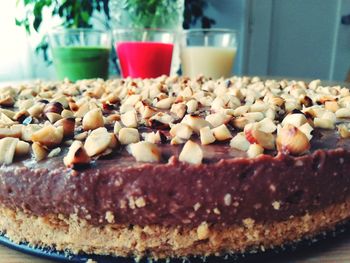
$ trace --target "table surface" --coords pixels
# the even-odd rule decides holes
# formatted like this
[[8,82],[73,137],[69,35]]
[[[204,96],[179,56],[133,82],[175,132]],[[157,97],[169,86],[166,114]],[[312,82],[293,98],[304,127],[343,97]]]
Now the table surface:
[[[265,257],[263,261],[259,260],[259,257],[253,257],[253,259],[243,260],[244,263],[259,263],[263,262],[276,263],[346,263],[350,262],[350,231],[348,230],[346,234],[341,234],[340,236],[322,241],[318,244],[317,243],[311,246],[305,246],[300,248],[293,252],[284,253],[267,258]],[[47,260],[24,254],[0,245],[0,262],[5,263],[53,263],[54,261]],[[239,263],[242,261],[236,261]]]

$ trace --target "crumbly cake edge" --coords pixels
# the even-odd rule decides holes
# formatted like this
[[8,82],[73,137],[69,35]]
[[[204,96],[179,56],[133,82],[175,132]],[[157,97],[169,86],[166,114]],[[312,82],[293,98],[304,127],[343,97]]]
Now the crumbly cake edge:
[[76,215],[72,215],[68,218],[61,215],[39,216],[31,215],[19,210],[15,211],[0,205],[0,230],[11,240],[16,243],[27,242],[30,246],[41,247],[53,247],[58,250],[67,251],[75,254],[82,252],[93,254],[109,255],[140,258],[145,256],[153,258],[184,257],[195,255],[203,256],[245,252],[253,250],[258,250],[262,251],[306,238],[314,236],[324,231],[330,230],[338,224],[345,222],[350,218],[350,199],[342,203],[333,205],[324,209],[297,217],[291,216],[288,220],[270,223],[256,223],[250,218],[243,220],[242,225],[232,226],[211,225],[204,222],[197,227],[191,228],[184,226],[165,226],[149,225],[145,226],[112,224],[101,226],[93,226],[86,221],[79,219]]

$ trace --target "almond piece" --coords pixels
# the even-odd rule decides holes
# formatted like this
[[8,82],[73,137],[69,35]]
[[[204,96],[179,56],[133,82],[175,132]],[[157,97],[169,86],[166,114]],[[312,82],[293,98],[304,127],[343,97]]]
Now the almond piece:
[[40,116],[43,112],[45,105],[46,104],[40,103],[36,103],[27,110],[28,112],[32,117],[39,118]]
[[216,139],[214,135],[212,130],[207,126],[200,129],[200,136],[201,144],[204,145],[210,144],[214,142],[215,142]]
[[212,130],[215,137],[218,141],[222,141],[227,140],[232,138],[232,137],[231,133],[225,124],[223,124],[213,129]]
[[118,138],[119,140],[122,145],[127,145],[132,143],[136,143],[140,141],[140,138],[138,130],[134,128],[123,128],[119,130]]
[[136,160],[136,161],[141,162],[159,162],[160,160],[161,155],[157,145],[149,142],[143,141],[141,142],[134,143],[129,145],[131,153]]
[[143,119],[147,119],[150,118],[157,113],[156,109],[153,108],[147,105],[145,106],[144,106],[141,112],[141,116]]
[[185,162],[193,164],[200,164],[202,161],[203,157],[203,153],[201,147],[197,144],[190,140],[186,142],[179,156],[179,160],[183,162]]
[[51,125],[48,125],[37,131],[32,134],[31,139],[33,142],[37,142],[41,144],[50,148],[52,148],[58,145],[62,142],[63,138],[63,127],[55,127]]
[[75,118],[65,118],[58,120],[54,125],[55,127],[59,127],[62,126],[63,128],[64,137],[67,138],[73,137],[74,136],[75,126]]
[[230,147],[233,148],[243,151],[248,151],[249,147],[250,147],[250,143],[246,138],[244,133],[242,132],[240,133],[238,133],[235,137],[234,136],[230,142]]
[[104,121],[102,112],[100,108],[96,108],[87,112],[85,116],[84,115],[82,123],[84,131],[93,130],[104,126]]
[[174,137],[176,136],[182,139],[188,140],[191,136],[193,132],[191,128],[187,125],[183,123],[179,123],[172,126],[172,128],[170,130],[170,135]]
[[91,160],[84,147],[82,142],[80,141],[74,141],[70,147],[68,152],[66,156],[64,157],[63,161],[66,167],[72,168],[76,165],[88,164]]
[[32,150],[36,161],[38,162],[46,158],[48,154],[48,150],[39,143],[35,142],[32,145]]
[[59,114],[51,112],[49,112],[45,114],[46,117],[50,122],[51,123],[53,124],[62,118],[63,117]]
[[300,155],[306,152],[310,149],[310,143],[306,135],[302,132],[296,127],[290,124],[288,124],[279,130],[276,141],[278,151],[284,153],[295,155]]
[[62,104],[59,102],[51,102],[47,104],[44,107],[43,111],[45,114],[50,113],[55,113],[60,115],[63,110],[64,109]]
[[128,111],[121,115],[121,120],[124,125],[125,126],[129,128],[136,128],[138,123],[137,122],[137,118],[136,114],[134,110],[130,111]]
[[16,146],[15,151],[15,155],[18,156],[22,156],[27,155],[30,151],[30,144],[26,142],[22,141],[19,140]]
[[84,146],[85,149],[87,154],[91,157],[100,154],[106,150],[109,146],[111,142],[111,137],[106,128],[102,127],[101,127],[92,131],[88,137],[86,139]]
[[74,113],[72,111],[68,110],[64,109],[66,110],[64,110],[61,112],[61,116],[64,118],[73,118],[74,117]]
[[248,149],[247,154],[249,158],[254,158],[264,153],[264,148],[261,146],[257,144],[251,144]]
[[7,165],[12,163],[15,155],[16,147],[18,143],[19,139],[17,138],[13,138],[7,137],[9,138],[4,138],[0,139],[0,164],[5,164]]

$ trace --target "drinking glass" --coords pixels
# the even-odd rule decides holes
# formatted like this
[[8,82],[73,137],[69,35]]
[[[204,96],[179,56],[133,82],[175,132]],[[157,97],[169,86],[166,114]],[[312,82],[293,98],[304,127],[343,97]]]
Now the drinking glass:
[[58,78],[61,79],[67,78],[73,81],[81,79],[98,78],[108,79],[108,74],[109,56],[110,52],[111,42],[110,34],[104,31],[92,29],[79,28],[77,29],[61,29],[53,31],[49,36],[49,41],[53,58],[53,63],[55,67]]
[[113,34],[114,38],[116,51],[119,61],[121,72],[123,77],[142,78],[155,78],[164,75],[170,75],[174,45],[176,34],[174,31],[165,29],[145,29],[141,28],[137,29],[115,29]]
[[237,35],[236,31],[229,29],[191,29],[183,31],[181,41],[181,59],[183,75],[193,78],[202,75],[216,79],[222,77],[226,78],[231,76],[231,74],[237,49]]

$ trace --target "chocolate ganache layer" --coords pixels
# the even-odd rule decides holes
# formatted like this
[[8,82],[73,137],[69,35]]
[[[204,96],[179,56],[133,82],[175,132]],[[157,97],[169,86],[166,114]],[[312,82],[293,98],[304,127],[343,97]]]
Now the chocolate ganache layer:
[[197,226],[204,222],[211,224],[230,225],[241,224],[244,219],[250,218],[256,222],[267,223],[286,220],[292,217],[303,215],[347,201],[350,197],[350,134],[348,126],[350,94],[347,89],[340,87],[323,87],[319,81],[309,83],[290,81],[262,81],[257,78],[250,79],[233,77],[229,80],[210,81],[200,78],[192,82],[188,79],[171,79],[161,78],[154,80],[83,81],[78,83],[40,84],[36,86],[10,90],[9,95],[13,103],[2,105],[10,109],[0,109],[2,115],[0,131],[0,160],[3,164],[0,169],[0,203],[11,209],[20,209],[35,215],[61,214],[67,216],[75,214],[95,225],[114,223],[122,224],[175,226],[180,225]]

